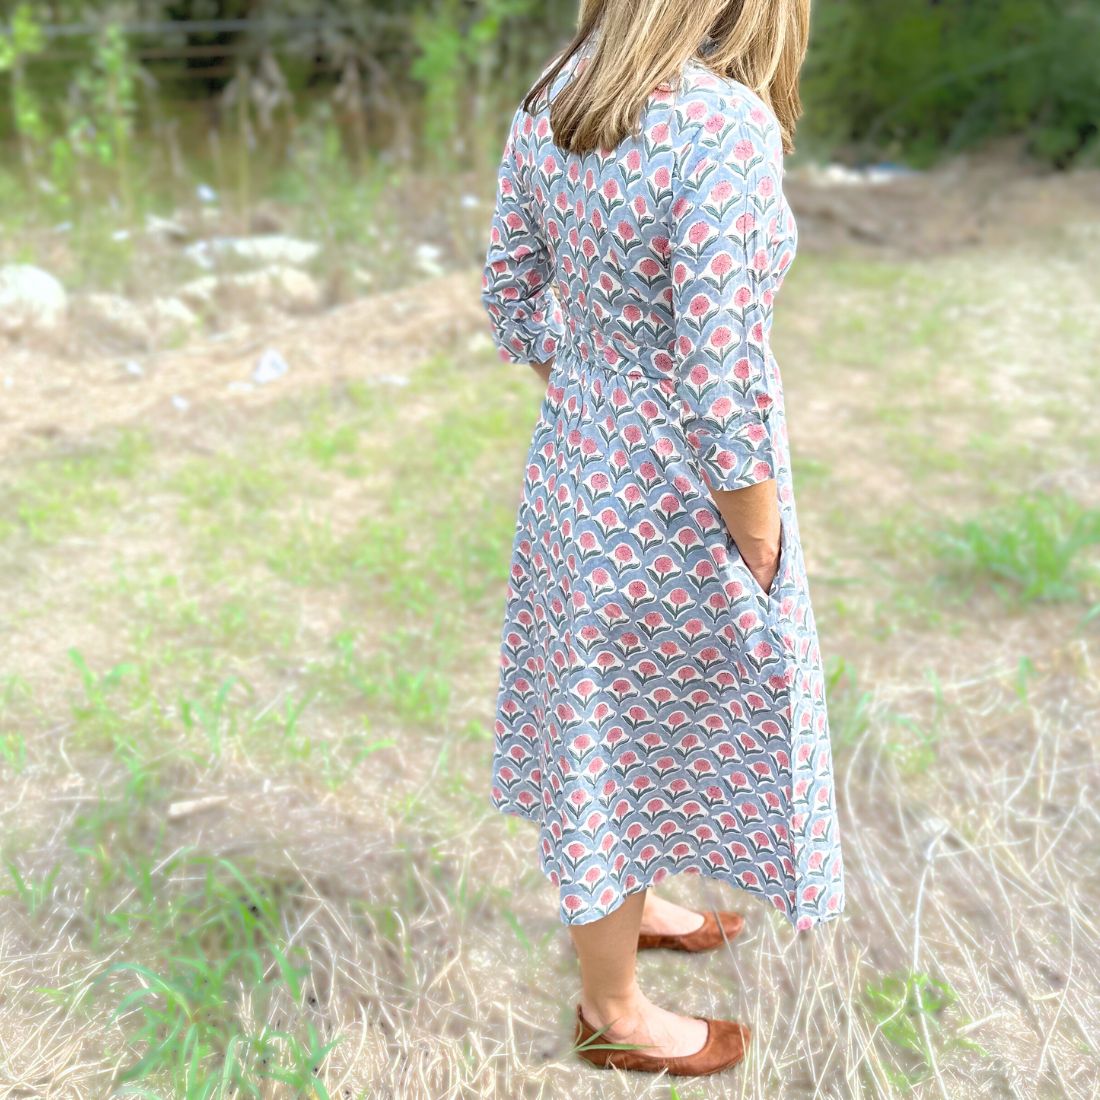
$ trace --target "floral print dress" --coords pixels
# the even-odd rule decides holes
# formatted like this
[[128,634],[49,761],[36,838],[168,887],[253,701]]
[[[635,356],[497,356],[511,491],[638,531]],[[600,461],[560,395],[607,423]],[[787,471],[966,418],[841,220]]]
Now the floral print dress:
[[[580,925],[606,916],[629,895],[681,872],[708,875],[763,899],[801,930],[840,914],[844,892],[822,664],[797,526],[780,371],[768,345],[774,300],[796,251],[796,227],[782,192],[782,142],[776,117],[754,92],[692,60],[678,81],[657,87],[648,101],[639,134],[612,150],[568,155],[553,143],[547,110],[516,113],[502,160],[482,294],[502,359],[510,363],[555,360],[529,448],[505,602],[490,790],[493,807],[538,824],[540,868],[559,891],[561,921]],[[740,488],[775,478],[781,515],[781,566],[766,593],[745,566],[708,489]],[[568,65],[550,93],[572,74]]]

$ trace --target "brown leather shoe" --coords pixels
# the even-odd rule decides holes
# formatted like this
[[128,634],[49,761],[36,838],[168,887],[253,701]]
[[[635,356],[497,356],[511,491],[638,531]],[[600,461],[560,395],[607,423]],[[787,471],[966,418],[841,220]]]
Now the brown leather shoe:
[[603,1037],[602,1032],[592,1028],[584,1018],[578,1002],[577,1009],[576,1054],[597,1067],[648,1072],[665,1072],[675,1076],[700,1076],[712,1074],[734,1066],[743,1059],[751,1037],[751,1031],[747,1026],[733,1021],[700,1018],[708,1025],[707,1036],[702,1049],[690,1055],[675,1057],[657,1057],[645,1053],[643,1048],[617,1049],[618,1045]]
[[741,914],[730,911],[718,911],[708,910],[704,915],[704,922],[700,927],[690,932],[681,934],[660,934],[640,933],[638,943],[638,950],[662,948],[692,952],[707,951],[735,938],[743,929],[744,919]]

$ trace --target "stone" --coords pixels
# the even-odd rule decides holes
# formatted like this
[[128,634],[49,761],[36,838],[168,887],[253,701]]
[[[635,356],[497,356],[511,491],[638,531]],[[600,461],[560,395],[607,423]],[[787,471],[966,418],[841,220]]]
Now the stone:
[[180,295],[185,301],[198,308],[213,309],[229,304],[251,309],[272,307],[292,312],[312,312],[323,304],[323,293],[317,282],[308,273],[289,267],[279,265],[251,272],[219,276],[205,276],[185,284],[180,290]]
[[251,377],[252,382],[257,385],[266,385],[283,377],[289,372],[289,366],[280,352],[276,349],[268,347],[264,350],[254,368]]
[[148,346],[151,336],[150,327],[140,306],[126,298],[117,294],[94,292],[75,297],[73,304],[73,312],[83,326],[92,331],[95,336],[121,348],[140,349]]
[[48,272],[30,265],[11,264],[0,266],[0,332],[8,334],[48,334],[56,332],[65,321],[68,308],[68,297],[62,284]]
[[268,234],[248,237],[218,237],[196,241],[183,250],[186,256],[203,268],[211,271],[219,261],[234,260],[239,263],[266,266],[278,265],[299,266],[310,263],[320,254],[321,246],[315,242],[303,240],[279,234]]
[[161,343],[174,344],[181,342],[200,328],[202,323],[197,313],[179,298],[170,296],[155,298],[147,308],[147,317],[156,340]]

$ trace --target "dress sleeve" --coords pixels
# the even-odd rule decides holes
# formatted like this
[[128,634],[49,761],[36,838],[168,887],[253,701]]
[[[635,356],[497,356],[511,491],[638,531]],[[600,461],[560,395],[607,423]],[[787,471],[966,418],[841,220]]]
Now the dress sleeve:
[[713,489],[739,489],[776,476],[777,466],[769,418],[780,396],[769,363],[769,337],[773,297],[783,272],[773,272],[769,237],[780,203],[782,150],[776,125],[757,109],[712,112],[691,136],[674,180],[670,243],[678,391],[686,413],[685,431],[706,480]]
[[532,121],[521,107],[515,116],[499,170],[496,200],[482,282],[482,300],[490,318],[494,339],[501,358],[508,363],[542,362],[554,357],[565,331],[560,304],[551,289],[552,259],[532,210],[532,198],[526,178],[526,148]]

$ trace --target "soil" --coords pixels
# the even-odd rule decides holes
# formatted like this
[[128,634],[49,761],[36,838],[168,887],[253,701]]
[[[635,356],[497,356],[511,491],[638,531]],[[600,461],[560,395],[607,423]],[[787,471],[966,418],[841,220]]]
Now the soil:
[[[100,426],[147,422],[150,417],[180,419],[192,406],[221,401],[247,408],[281,398],[298,389],[345,380],[365,380],[403,371],[440,350],[488,339],[479,296],[476,266],[392,292],[373,296],[309,317],[287,317],[259,328],[250,324],[194,341],[185,347],[137,358],[92,353],[72,339],[58,339],[49,347],[11,341],[0,349],[0,454],[24,451],[45,440],[81,436]],[[801,250],[887,257],[927,257],[975,248],[1004,246],[1078,223],[1095,233],[1100,222],[1100,169],[1060,173],[1042,170],[1003,148],[993,153],[957,158],[930,172],[898,175],[879,183],[831,181],[808,169],[792,170],[786,186],[799,223]],[[264,349],[275,348],[290,366],[286,376],[261,386],[249,380]]]

